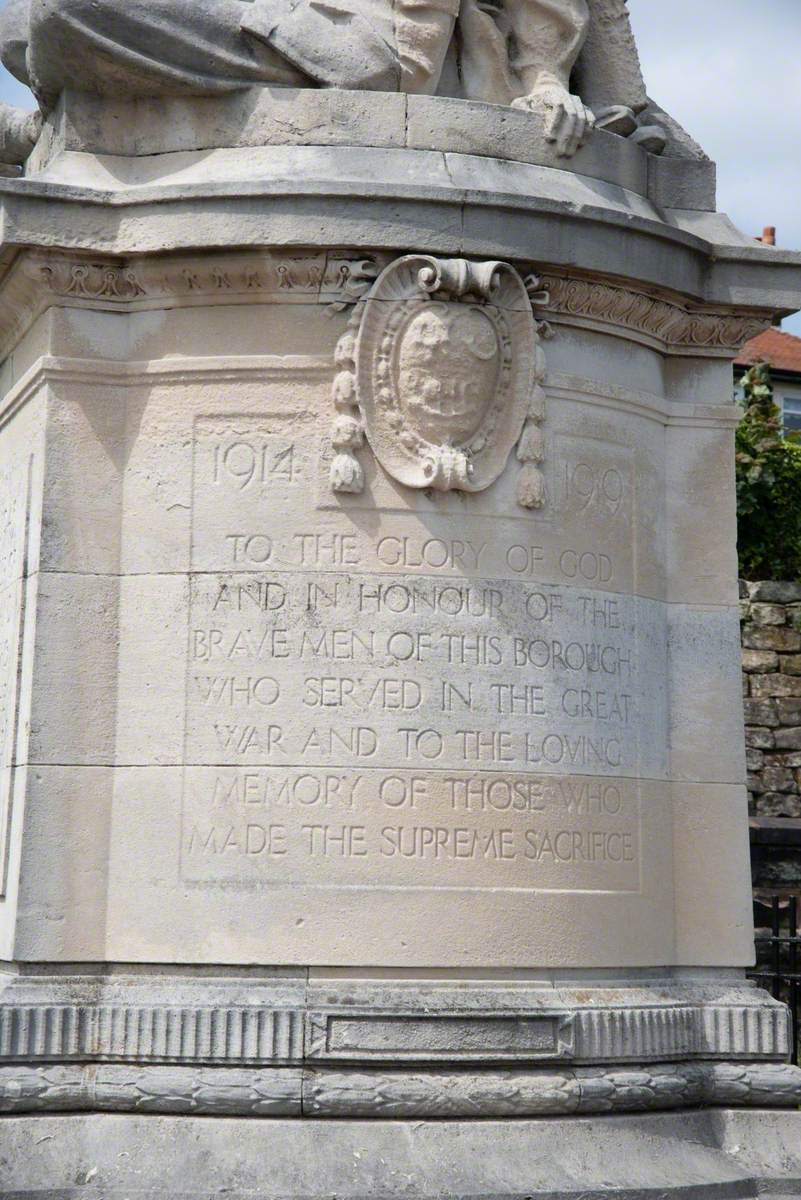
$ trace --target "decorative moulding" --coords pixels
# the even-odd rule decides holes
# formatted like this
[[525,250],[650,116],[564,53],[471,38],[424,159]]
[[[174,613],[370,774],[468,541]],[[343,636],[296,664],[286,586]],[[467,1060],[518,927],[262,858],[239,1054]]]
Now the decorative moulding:
[[0,1113],[125,1112],[253,1117],[268,1116],[348,1118],[487,1118],[673,1110],[714,1106],[791,1108],[801,1104],[801,1069],[787,1064],[698,1063],[596,1068],[459,1072],[438,1070],[349,1072],[321,1070],[110,1065],[16,1064],[0,1068]]
[[543,277],[542,286],[549,292],[549,318],[556,323],[574,318],[605,327],[614,332],[635,333],[653,343],[657,348],[682,353],[720,351],[729,356],[737,352],[743,344],[770,326],[773,321],[763,312],[731,312],[685,306],[677,300],[656,296],[621,284],[584,278],[548,274]]
[[223,999],[127,1001],[109,998],[72,1004],[55,996],[37,1003],[21,999],[0,1005],[0,1061],[107,1061],[192,1063],[232,1067],[250,1063],[299,1064],[307,1060],[354,1063],[451,1061],[465,1063],[490,1060],[588,1063],[709,1058],[782,1059],[790,1053],[787,1010],[777,1004],[683,1003],[546,1007],[532,1002],[508,1007],[460,1008],[456,1002],[445,1011],[437,1011],[421,998],[410,1009],[377,997],[376,1007],[308,1005],[268,999],[248,1003]]
[[[334,313],[346,310],[361,300],[391,260],[385,252],[360,255],[346,249],[334,252],[296,251],[289,252],[249,251],[200,255],[190,254],[120,259],[42,251],[22,251],[7,270],[0,285],[0,352],[7,353],[39,314],[51,306],[132,311],[205,305],[322,303]],[[666,353],[732,356],[748,340],[772,324],[773,312],[698,306],[676,296],[646,292],[621,281],[583,277],[549,270],[538,283],[548,298],[548,319],[556,325],[575,323],[634,338]]]

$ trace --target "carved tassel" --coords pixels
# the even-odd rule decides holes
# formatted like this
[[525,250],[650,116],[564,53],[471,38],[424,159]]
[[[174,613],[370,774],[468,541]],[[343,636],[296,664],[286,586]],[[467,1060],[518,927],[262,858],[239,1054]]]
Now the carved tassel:
[[[542,385],[545,379],[547,366],[544,352],[538,341],[536,346],[533,372],[534,382],[529,403],[528,416],[517,447],[517,457],[522,466],[517,483],[517,499],[520,506],[527,509],[540,509],[546,502],[545,477],[541,467],[546,455],[545,437],[542,428],[546,415],[546,394]],[[536,286],[539,280],[533,280],[532,286]]]
[[525,463],[522,468],[518,477],[517,498],[520,506],[527,509],[538,509],[543,507],[546,498],[545,489],[545,479],[542,471],[532,463]]
[[545,441],[543,432],[537,419],[530,416],[524,427],[517,449],[517,457],[522,466],[518,479],[517,490],[517,499],[520,506],[529,509],[538,509],[544,506],[546,498],[545,477],[540,467],[545,457]]
[[335,455],[332,461],[330,471],[330,481],[333,492],[340,493],[360,494],[364,488],[364,471],[359,461],[352,453],[344,452]]
[[335,353],[335,362],[338,369],[332,388],[332,397],[337,414],[332,425],[331,440],[335,453],[330,469],[330,484],[333,491],[342,494],[361,494],[365,484],[363,467],[356,456],[356,451],[363,445],[364,431],[358,404],[355,370],[355,335],[351,327],[358,324],[355,312],[349,323],[349,329],[339,340]]
[[524,427],[518,447],[517,454],[520,463],[530,463],[540,464],[544,461],[545,453],[545,441],[542,429],[530,419]]

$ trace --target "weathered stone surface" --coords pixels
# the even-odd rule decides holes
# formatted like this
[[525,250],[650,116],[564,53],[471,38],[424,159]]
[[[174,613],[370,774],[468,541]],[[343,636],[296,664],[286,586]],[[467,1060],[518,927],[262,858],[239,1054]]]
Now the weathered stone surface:
[[795,652],[801,650],[801,633],[797,629],[786,627],[760,627],[756,625],[746,625],[743,631],[742,640],[743,644],[746,648],[758,650],[773,650],[785,652]]
[[798,788],[793,772],[777,763],[772,762],[767,764],[761,772],[762,790],[769,792],[797,792]]
[[749,772],[760,772],[764,764],[764,755],[762,751],[757,749],[746,749],[746,767]]
[[755,811],[758,815],[766,817],[801,817],[801,799],[798,795],[785,793],[767,793],[756,796]]
[[789,605],[795,602],[801,602],[801,583],[794,581],[762,581],[745,583],[748,597],[755,602],[765,602],[773,604]]
[[777,674],[761,675],[756,674],[751,676],[751,694],[756,698],[801,697],[801,678]]
[[[356,1063],[369,1067],[443,1063],[480,1071],[487,1060],[525,1066],[546,1063],[555,1068],[576,1063],[658,1064],[663,1058],[781,1059],[789,1050],[784,1007],[736,979],[674,983],[669,992],[636,973],[615,987],[585,975],[583,987],[570,986],[554,977],[542,983],[372,978],[326,972],[261,971],[258,978],[247,974],[153,975],[129,970],[95,978],[89,987],[80,975],[19,976],[4,988],[0,1010],[0,1065],[31,1064],[125,1064],[139,1068],[168,1063],[201,1071],[337,1065],[341,1071]],[[82,1087],[91,1076],[69,1075]],[[158,1084],[159,1074],[135,1076]]]
[[699,211],[711,211],[715,209],[717,176],[715,165],[709,161],[700,160],[692,161],[675,159],[669,156],[661,157],[649,155],[648,167],[649,181],[649,193],[656,204]]
[[775,740],[774,733],[766,726],[762,727],[758,726],[747,726],[745,730],[745,737],[746,747],[761,750],[769,750],[775,747]]
[[134,1112],[207,1116],[298,1117],[302,1115],[302,1076],[300,1071],[284,1069],[260,1070],[206,1069],[177,1066],[152,1066],[145,1068],[117,1065],[98,1067],[53,1064],[44,1066],[19,1066],[0,1068],[0,1114],[44,1112]]
[[568,1113],[631,1112],[699,1106],[705,1102],[760,1107],[772,1093],[777,1106],[796,1107],[801,1097],[801,1069],[786,1064],[744,1065],[718,1063],[621,1069],[578,1068],[573,1072],[500,1074],[489,1070],[480,1076],[447,1074],[443,1072],[409,1073],[364,1072],[355,1076],[324,1072],[309,1073],[304,1082],[304,1106],[313,1117],[420,1117],[461,1118],[483,1112],[499,1116],[530,1116]]
[[[776,671],[779,665],[779,655],[774,651],[766,651],[743,649],[742,656],[743,671],[750,673],[762,673]],[[786,658],[783,662],[783,669],[786,669]]]
[[744,709],[746,725],[756,725],[769,728],[776,728],[780,723],[776,701],[771,699],[745,699],[744,704]]
[[[730,607],[708,609],[707,555],[687,581],[696,516],[674,499],[672,547],[682,570],[671,584],[672,604],[641,595],[664,587],[665,564],[633,553],[665,511],[654,489],[630,486],[649,478],[663,448],[649,418],[637,417],[643,447],[605,440],[607,416],[598,416],[599,389],[554,370],[560,404],[544,421],[559,462],[575,461],[579,479],[555,496],[536,537],[516,502],[517,463],[473,500],[478,537],[466,539],[463,498],[396,492],[361,446],[367,493],[340,501],[331,496],[318,451],[334,420],[335,355],[350,318],[349,293],[335,289],[343,265],[358,279],[352,259],[299,254],[256,259],[250,270],[273,303],[251,308],[247,272],[197,261],[186,292],[159,293],[160,316],[116,310],[103,288],[138,296],[156,275],[156,265],[138,261],[134,278],[66,270],[54,261],[46,278],[70,297],[78,287],[99,309],[62,302],[70,337],[51,348],[108,347],[92,330],[140,320],[149,397],[117,473],[110,472],[107,445],[134,416],[108,407],[107,389],[137,405],[142,375],[101,358],[76,368],[49,364],[47,518],[40,583],[40,672],[77,683],[92,719],[60,718],[53,687],[34,688],[31,738],[37,770],[28,790],[26,820],[33,847],[93,869],[23,878],[14,934],[19,951],[36,958],[111,955],[134,959],[329,961],[335,944],[339,966],[463,966],[464,962],[565,965],[564,921],[573,907],[571,967],[668,958],[696,966],[706,956],[750,957],[746,922],[690,945],[692,908],[675,909],[673,876],[684,870],[683,897],[702,887],[747,902],[743,880],[694,868],[721,840],[712,811],[734,816],[742,802],[740,713],[721,707],[722,680],[737,686],[736,622]],[[727,427],[679,424],[669,470],[685,481],[698,453],[702,478],[727,482]],[[454,943],[451,918],[430,922],[436,902],[454,916],[475,904],[494,928],[480,951]],[[732,778],[726,797],[702,784],[693,817],[671,807],[668,754],[683,797],[687,780]],[[339,823],[330,841],[326,823],[303,816],[319,788],[334,812],[354,813],[347,855]],[[524,789],[513,860],[491,846],[518,785]],[[610,496],[589,512],[582,491],[586,456],[601,464]],[[500,604],[511,625],[498,646],[472,640],[489,606]],[[260,713],[279,686],[304,716],[285,727]],[[536,841],[546,812],[552,837],[570,833],[568,862]],[[441,728],[414,725],[421,698],[439,706],[447,683]],[[252,650],[250,608],[266,625],[267,664]],[[669,635],[676,705],[668,720],[662,686]],[[350,687],[369,670],[377,717]],[[565,723],[558,733],[519,707],[546,707]],[[238,473],[254,454],[265,476],[257,489]],[[382,680],[386,652],[401,665],[407,653],[424,657]],[[552,351],[554,367],[575,366],[576,345]],[[283,514],[272,533],[263,532],[267,500]],[[381,507],[385,529],[363,528],[363,513]],[[536,691],[507,693],[510,667]],[[538,923],[524,921],[528,891],[538,891]],[[349,800],[342,778],[379,791]],[[344,880],[342,908],[317,898]],[[417,792],[399,819],[393,808],[415,779]],[[310,587],[319,601],[314,627],[305,625]],[[443,830],[451,846],[447,876],[440,873]],[[477,853],[473,832],[480,826],[492,859]],[[103,489],[85,480],[87,464],[103,473]],[[273,570],[259,570],[272,546],[281,538]],[[594,676],[611,672],[621,688],[596,685]],[[530,591],[531,572],[548,581],[547,592]],[[574,775],[592,794],[564,792]],[[613,417],[630,439],[632,413]],[[279,752],[277,733],[303,741]],[[94,619],[79,628],[81,596]],[[533,886],[527,847],[541,861]],[[257,351],[273,348],[274,360],[252,364]],[[690,419],[716,422],[732,415],[706,412]],[[343,305],[332,323],[317,306]],[[299,351],[311,341],[318,353],[311,365]],[[587,836],[601,832],[600,849],[584,850]],[[98,513],[102,538],[84,535]],[[428,656],[428,637],[440,638],[438,655]],[[185,359],[172,360],[180,329]]]
[[[108,1116],[70,1115],[5,1119],[0,1127],[0,1152],[6,1162],[20,1163],[13,1180],[15,1196],[28,1198],[53,1190],[68,1200],[87,1195],[88,1187],[113,1200],[137,1193],[175,1200],[189,1193],[211,1195],[236,1187],[235,1195],[264,1200],[276,1195],[322,1200],[334,1194],[350,1200],[369,1195],[407,1197],[410,1181],[426,1195],[486,1195],[500,1198],[604,1195],[611,1200],[685,1200],[711,1193],[725,1200],[756,1194],[794,1195],[801,1184],[798,1112],[722,1108],[717,1111],[575,1118],[567,1117],[488,1121],[448,1120],[295,1121],[201,1120],[151,1115]],[[720,1083],[737,1091],[737,1077]]]
[[788,726],[801,726],[801,700],[797,697],[782,697],[776,700],[776,711],[781,725]]
[[756,603],[752,601],[750,619],[758,627],[783,626],[786,618],[784,608],[778,604]]
[[782,655],[780,668],[782,672],[791,675],[801,675],[801,655]]
[[775,746],[777,750],[796,749],[801,749],[801,726],[795,727],[781,728],[776,730],[774,737]]
[[[69,90],[46,122],[44,135],[25,168],[32,175],[42,172],[65,154],[84,153],[107,156],[144,156],[282,146],[316,147],[353,146],[466,154],[503,161],[512,160],[557,168],[565,164],[555,144],[548,140],[541,117],[531,112],[447,97],[393,95],[389,93],[288,87],[279,89],[255,88],[218,98],[113,100]],[[572,162],[580,174],[608,181],[647,196],[648,192],[648,156],[632,142],[599,130],[577,150]]]

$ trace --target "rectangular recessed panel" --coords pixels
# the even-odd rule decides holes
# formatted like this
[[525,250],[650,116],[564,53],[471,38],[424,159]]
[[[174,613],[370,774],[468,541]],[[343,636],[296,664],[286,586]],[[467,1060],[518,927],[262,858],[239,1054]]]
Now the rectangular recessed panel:
[[476,1018],[466,1017],[345,1017],[329,1016],[327,1020],[326,1050],[334,1056],[355,1055],[409,1057],[455,1057],[479,1055],[524,1057],[535,1056],[554,1056],[560,1053],[559,1018],[554,1016],[542,1017]]
[[[470,496],[403,489],[382,476],[366,448],[362,456],[372,507],[365,517],[365,496],[319,506],[331,408],[330,388],[287,368],[286,380],[265,387],[257,413],[245,393],[220,396],[231,412],[188,416],[183,555],[188,574],[165,595],[164,577],[130,580],[120,654],[130,680],[125,711],[147,713],[138,733],[136,766],[115,773],[115,811],[136,813],[137,860],[129,844],[116,846],[111,887],[121,897],[131,895],[137,862],[157,860],[159,903],[152,902],[147,933],[132,933],[122,902],[112,904],[116,952],[142,957],[157,925],[181,957],[326,966],[459,967],[661,964],[672,956],[672,811],[667,778],[666,615],[655,578],[636,581],[638,539],[652,536],[638,527],[638,461],[627,426],[567,399],[549,414],[550,502],[535,515],[517,503],[517,459],[495,485]],[[408,1050],[374,1027],[368,1055],[548,1057],[561,1052],[551,1026],[435,1027],[450,1038],[441,1048],[418,1030]],[[142,645],[152,642],[154,605],[163,618],[169,671],[161,672],[156,654],[141,672]],[[312,1029],[316,1054],[359,1055],[328,1035],[323,1021]],[[170,728],[161,745],[159,714]],[[291,407],[303,390],[303,411]]]
[[[636,894],[641,890],[640,772],[656,778],[664,767],[662,696],[649,682],[664,670],[663,615],[659,606],[613,589],[629,585],[634,491],[628,449],[574,438],[565,441],[552,509],[573,526],[569,543],[534,544],[554,530],[531,531],[520,506],[502,507],[508,532],[501,537],[493,517],[476,514],[470,538],[444,514],[421,525],[411,514],[387,511],[374,531],[340,511],[321,522],[309,507],[316,447],[275,419],[205,417],[194,428],[192,573],[189,588],[181,872],[185,883],[230,888],[446,890]],[[583,541],[593,503],[605,519],[606,541]]]

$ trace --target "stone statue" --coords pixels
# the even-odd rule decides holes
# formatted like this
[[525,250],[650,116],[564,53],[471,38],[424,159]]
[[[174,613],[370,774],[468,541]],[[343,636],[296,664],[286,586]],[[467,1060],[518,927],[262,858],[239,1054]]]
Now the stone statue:
[[[560,155],[572,156],[597,121],[620,133],[632,133],[647,102],[625,0],[478,0],[9,0],[0,15],[0,58],[15,77],[30,85],[45,114],[65,87],[112,96],[213,95],[259,85],[338,88],[453,95],[540,112]],[[0,113],[0,149],[6,162],[23,162],[37,134],[36,121],[7,108]]]

